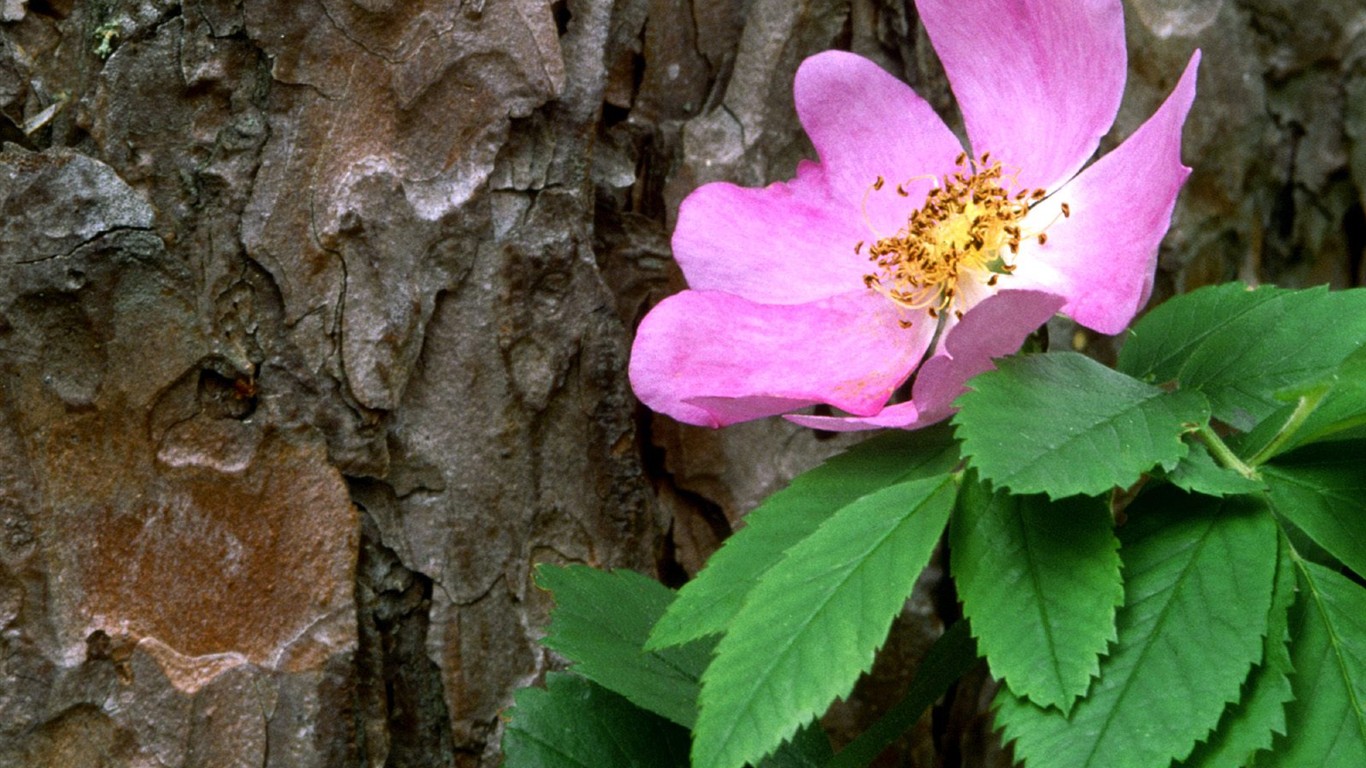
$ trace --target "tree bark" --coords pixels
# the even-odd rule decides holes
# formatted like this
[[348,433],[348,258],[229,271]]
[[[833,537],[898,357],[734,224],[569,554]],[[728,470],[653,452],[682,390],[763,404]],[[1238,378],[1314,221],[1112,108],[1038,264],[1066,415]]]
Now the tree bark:
[[[625,374],[632,328],[652,303],[683,285],[668,248],[673,216],[686,193],[712,179],[757,185],[784,178],[812,151],[795,118],[790,85],[800,60],[826,48],[852,48],[905,78],[957,126],[952,96],[910,2],[882,0],[0,0],[0,388],[0,766],[492,766],[511,693],[559,663],[537,645],[550,605],[531,579],[538,562],[635,568],[677,585],[695,571],[746,511],[797,473],[850,443],[771,420],[714,432],[677,425],[634,402]],[[1225,279],[1347,286],[1362,282],[1366,223],[1366,8],[1354,3],[1277,0],[1128,0],[1130,83],[1110,147],[1152,114],[1197,46],[1206,53],[1184,152],[1194,171],[1163,249],[1156,299]],[[878,664],[885,677],[827,718],[841,733],[876,715],[954,610],[952,595],[931,568]],[[902,746],[904,764],[1002,764],[982,712],[989,685],[961,686],[944,728],[925,722]],[[1056,322],[1055,342],[1110,356],[1118,343]]]

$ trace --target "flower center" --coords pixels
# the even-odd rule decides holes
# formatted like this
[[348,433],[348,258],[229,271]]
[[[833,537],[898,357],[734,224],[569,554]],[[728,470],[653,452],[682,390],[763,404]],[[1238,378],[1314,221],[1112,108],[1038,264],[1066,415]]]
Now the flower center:
[[[876,265],[876,272],[865,275],[864,283],[906,310],[927,310],[933,319],[950,310],[960,317],[963,311],[954,305],[961,299],[959,280],[969,276],[995,286],[1000,276],[1012,274],[1022,239],[1037,238],[1040,244],[1046,242],[1044,231],[1024,232],[1021,223],[1032,207],[1047,195],[1043,189],[1025,189],[1012,193],[1002,185],[1003,171],[1001,162],[990,162],[990,152],[974,159],[963,153],[956,159],[957,170],[944,176],[927,195],[924,205],[909,216],[906,225],[893,235],[879,238],[868,250],[868,259]],[[879,176],[869,192],[882,190],[885,181]],[[1063,217],[1071,214],[1066,203],[1060,205]],[[901,184],[895,189],[902,197],[909,195]],[[860,242],[854,250],[857,254],[864,244]]]

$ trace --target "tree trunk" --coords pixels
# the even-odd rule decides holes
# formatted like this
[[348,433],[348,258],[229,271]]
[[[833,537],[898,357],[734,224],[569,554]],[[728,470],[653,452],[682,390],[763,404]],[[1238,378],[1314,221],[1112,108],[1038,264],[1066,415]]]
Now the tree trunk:
[[[954,123],[953,99],[910,2],[890,0],[0,0],[0,384],[0,766],[493,766],[510,693],[557,663],[536,645],[550,605],[531,580],[537,562],[576,562],[633,568],[680,584],[759,499],[848,442],[769,420],[710,433],[649,414],[633,400],[625,374],[632,328],[650,304],[683,285],[668,248],[677,203],[700,183],[723,179],[753,186],[788,177],[810,149],[792,110],[792,75],[803,57],[834,46],[862,52],[908,80]],[[1157,106],[1196,46],[1206,53],[1184,155],[1195,168],[1162,257],[1158,297],[1233,278],[1291,283],[1360,283],[1366,235],[1366,8],[1354,3],[1283,0],[1129,0],[1130,83],[1115,135],[1127,135]],[[932,570],[879,665],[886,677],[827,718],[838,732],[875,715],[955,608]],[[962,686],[947,730],[924,724],[904,746],[919,766],[960,755],[964,765],[1000,764],[977,694]],[[1058,325],[1061,340],[1105,357],[1116,343]]]

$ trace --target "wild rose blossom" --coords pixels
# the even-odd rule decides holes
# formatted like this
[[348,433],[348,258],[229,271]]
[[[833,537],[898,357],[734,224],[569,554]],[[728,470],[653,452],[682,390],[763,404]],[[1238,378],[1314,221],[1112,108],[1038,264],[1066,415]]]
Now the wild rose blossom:
[[[1188,169],[1180,161],[1181,131],[1195,91],[1198,50],[1164,105],[1121,145],[1081,171],[1116,118],[1127,67],[1121,0],[917,0],[917,7],[957,98],[972,147],[968,153],[923,99],[873,63],[849,52],[827,52],[806,59],[795,76],[795,107],[821,161],[799,163],[795,179],[756,190],[718,182],[698,188],[682,203],[672,245],[690,288],[659,303],[642,321],[634,344],[629,375],[641,402],[682,422],[713,427],[779,414],[797,423],[825,429],[914,428],[946,418],[968,378],[991,367],[991,358],[1015,351],[1029,334],[1058,310],[1101,334],[1120,333],[1150,296],[1157,251]],[[821,402],[843,410],[850,416],[816,416],[790,413]],[[888,404],[893,392],[915,372],[910,401]]]

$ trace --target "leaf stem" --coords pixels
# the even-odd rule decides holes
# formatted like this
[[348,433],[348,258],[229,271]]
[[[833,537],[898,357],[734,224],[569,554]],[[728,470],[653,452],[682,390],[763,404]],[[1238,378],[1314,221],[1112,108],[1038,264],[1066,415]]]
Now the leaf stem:
[[1251,457],[1247,463],[1254,467],[1260,465],[1275,455],[1282,445],[1289,441],[1323,400],[1327,390],[1321,388],[1310,394],[1299,397],[1295,408],[1284,424],[1271,440]]
[[1207,423],[1195,429],[1195,433],[1221,465],[1235,471],[1247,479],[1258,480],[1259,476],[1254,467],[1240,459],[1214,431]]

